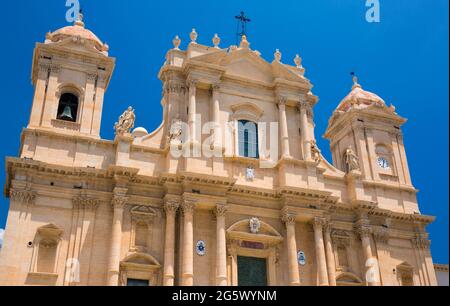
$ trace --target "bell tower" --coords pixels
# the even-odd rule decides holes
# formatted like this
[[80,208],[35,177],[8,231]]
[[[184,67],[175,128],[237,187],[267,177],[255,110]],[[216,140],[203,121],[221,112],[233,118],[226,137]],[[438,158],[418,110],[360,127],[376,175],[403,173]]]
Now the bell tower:
[[[334,167],[346,172],[350,172],[354,170],[359,170],[363,180],[381,182],[398,185],[412,189],[412,185],[403,140],[401,126],[407,121],[396,113],[394,105],[387,106],[384,100],[375,94],[362,89],[356,76],[354,76],[352,91],[341,102],[333,114],[324,137],[330,141]],[[360,165],[351,164],[349,156],[354,152]]]
[[35,129],[51,130],[52,132],[72,134],[100,138],[100,129],[104,95],[109,83],[115,64],[115,59],[108,56],[108,46],[104,43],[93,33],[85,28],[81,12],[78,18],[72,26],[68,26],[46,35],[45,43],[37,43],[34,51],[32,73],[32,83],[35,90],[28,128]]

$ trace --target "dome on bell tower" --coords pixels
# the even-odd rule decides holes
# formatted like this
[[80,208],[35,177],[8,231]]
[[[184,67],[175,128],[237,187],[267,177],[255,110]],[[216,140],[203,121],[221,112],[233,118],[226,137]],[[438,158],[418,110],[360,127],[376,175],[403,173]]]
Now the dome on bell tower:
[[354,76],[353,79],[354,84],[350,93],[341,101],[336,110],[339,111],[346,112],[352,109],[361,109],[366,108],[373,105],[380,106],[386,106],[385,101],[377,95],[371,92],[362,89],[362,86],[358,82],[357,76]]
[[83,16],[80,12],[77,19],[73,25],[64,27],[53,32],[47,33],[45,44],[57,43],[67,39],[68,38],[73,38],[77,39],[84,40],[91,43],[98,51],[104,53],[102,54],[108,55],[109,46],[101,41],[93,32],[85,28],[85,24],[83,21]]

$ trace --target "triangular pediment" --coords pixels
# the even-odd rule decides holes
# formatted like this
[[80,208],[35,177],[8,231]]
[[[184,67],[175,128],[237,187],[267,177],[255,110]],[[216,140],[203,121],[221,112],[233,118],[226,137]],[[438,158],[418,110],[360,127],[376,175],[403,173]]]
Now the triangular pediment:
[[249,56],[241,56],[243,57],[238,57],[227,63],[226,64],[226,74],[256,81],[267,83],[272,83],[274,79],[271,67],[254,59]]
[[225,50],[221,50],[192,58],[197,62],[199,62],[216,65],[225,68],[225,75],[232,76],[249,80],[268,84],[272,84],[275,79],[282,79],[294,82],[307,82],[307,80],[303,77],[297,74],[284,64],[275,62],[274,63],[270,63],[265,60],[258,54],[256,52],[249,49],[239,49],[228,52]]

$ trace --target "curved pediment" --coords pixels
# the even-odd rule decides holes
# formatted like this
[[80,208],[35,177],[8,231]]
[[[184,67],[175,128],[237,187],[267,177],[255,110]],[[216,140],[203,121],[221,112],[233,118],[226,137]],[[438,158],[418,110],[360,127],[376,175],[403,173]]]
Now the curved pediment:
[[357,276],[351,273],[347,272],[341,272],[336,278],[337,285],[342,286],[361,286],[363,285],[363,281]]
[[145,265],[157,266],[161,266],[161,265],[153,256],[149,254],[136,252],[137,253],[132,253],[125,257],[122,261],[122,263],[134,264]]
[[250,219],[245,219],[237,222],[230,226],[227,230],[227,234],[230,239],[252,241],[266,243],[278,243],[283,241],[283,237],[277,230],[267,223],[256,218],[252,218]]

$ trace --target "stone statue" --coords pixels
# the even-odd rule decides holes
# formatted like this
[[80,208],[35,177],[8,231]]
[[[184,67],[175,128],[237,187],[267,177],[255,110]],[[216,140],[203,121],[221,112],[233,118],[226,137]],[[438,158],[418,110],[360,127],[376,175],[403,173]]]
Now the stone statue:
[[173,121],[170,130],[168,138],[169,143],[172,143],[172,141],[177,144],[181,144],[182,142],[182,138],[181,138],[183,130],[182,129],[182,125],[181,120],[177,119],[176,119],[174,120]]
[[117,136],[118,135],[122,135],[125,133],[130,133],[131,129],[134,128],[135,118],[135,113],[134,109],[130,106],[119,118],[119,122],[116,122],[114,128]]
[[311,154],[313,159],[318,163],[321,161],[321,151],[318,147],[316,141],[317,140],[311,140]]
[[350,172],[354,170],[360,170],[359,162],[359,158],[358,157],[350,146],[346,149],[345,156],[345,163],[347,168],[347,172]]

